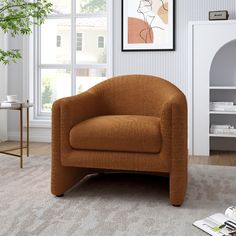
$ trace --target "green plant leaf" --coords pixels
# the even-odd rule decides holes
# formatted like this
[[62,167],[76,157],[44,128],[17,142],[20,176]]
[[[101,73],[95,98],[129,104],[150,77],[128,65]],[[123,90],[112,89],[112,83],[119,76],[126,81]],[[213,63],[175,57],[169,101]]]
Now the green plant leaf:
[[[17,35],[29,35],[32,31],[32,26],[35,25],[39,26],[44,23],[47,17],[53,10],[53,5],[45,0],[37,0],[33,2],[30,2],[26,0],[1,0],[0,5],[0,27],[4,33],[8,33],[14,37]],[[5,51],[0,48],[0,63],[7,64],[11,62],[16,62],[16,60],[21,58],[21,54],[20,54],[19,50],[15,50]]]

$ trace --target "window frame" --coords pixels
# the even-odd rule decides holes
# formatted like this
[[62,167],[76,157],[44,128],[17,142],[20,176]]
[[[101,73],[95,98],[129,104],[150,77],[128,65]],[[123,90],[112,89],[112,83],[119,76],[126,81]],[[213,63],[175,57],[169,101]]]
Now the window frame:
[[[40,80],[41,76],[40,73],[42,69],[62,69],[71,70],[71,95],[76,94],[76,78],[75,74],[77,69],[90,68],[98,69],[102,68],[106,68],[108,78],[113,76],[113,4],[111,0],[107,0],[107,10],[106,14],[81,14],[76,14],[76,0],[72,0],[71,8],[72,14],[50,15],[47,19],[71,19],[71,52],[75,52],[71,56],[71,64],[39,64],[39,61],[41,61],[41,50],[39,40],[41,39],[41,35],[40,27],[34,27],[33,34],[29,37],[25,37],[23,44],[24,70],[23,68],[24,79],[23,92],[25,99],[28,99],[35,104],[34,109],[31,109],[30,116],[30,127],[42,127],[47,128],[51,127],[50,112],[41,112],[41,103],[40,95],[41,97],[40,85],[41,81]],[[107,20],[107,36],[109,43],[109,47],[107,47],[107,64],[76,64],[76,20],[85,17],[89,17],[89,15],[93,18],[101,16],[106,16]]]

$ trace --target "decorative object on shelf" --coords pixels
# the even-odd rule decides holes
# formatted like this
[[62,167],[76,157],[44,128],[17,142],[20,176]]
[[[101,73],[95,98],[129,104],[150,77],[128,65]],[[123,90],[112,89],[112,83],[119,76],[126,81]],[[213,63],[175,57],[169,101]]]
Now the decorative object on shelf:
[[236,135],[236,130],[234,126],[230,125],[211,125],[210,132],[210,134],[232,134]]
[[229,14],[227,10],[223,10],[219,11],[210,11],[209,14],[209,19],[210,21],[221,20],[228,20],[229,18]]
[[7,102],[16,102],[17,100],[17,95],[7,95]]
[[236,105],[234,105],[234,102],[210,102],[210,111],[215,111],[230,112],[236,112]]
[[174,51],[175,49],[175,7],[175,0],[122,0],[122,51]]

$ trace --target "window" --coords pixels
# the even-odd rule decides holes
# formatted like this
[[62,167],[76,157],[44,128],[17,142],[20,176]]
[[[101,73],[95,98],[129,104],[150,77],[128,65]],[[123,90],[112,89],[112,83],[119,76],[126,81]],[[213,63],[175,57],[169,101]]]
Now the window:
[[77,33],[76,36],[76,50],[78,51],[82,51],[83,43],[83,34],[81,33]]
[[110,33],[112,28],[111,21],[107,19],[112,16],[111,0],[101,0],[98,5],[93,3],[97,0],[50,0],[54,6],[54,11],[40,28],[35,29],[34,51],[35,57],[35,66],[34,75],[30,76],[37,78],[32,86],[34,102],[34,119],[50,119],[51,108],[54,101],[60,98],[81,93],[98,83],[106,79],[112,75],[111,54],[110,47],[105,47],[104,42],[112,42]]
[[99,36],[98,39],[98,48],[104,48],[104,37],[103,36]]
[[57,35],[57,47],[61,47],[61,36],[59,35]]

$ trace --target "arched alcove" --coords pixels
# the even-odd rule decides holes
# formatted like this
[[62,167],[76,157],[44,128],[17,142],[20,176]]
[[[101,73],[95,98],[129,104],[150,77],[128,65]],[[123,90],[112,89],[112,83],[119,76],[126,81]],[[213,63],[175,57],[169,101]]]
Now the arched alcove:
[[[236,50],[236,40],[232,40],[223,45],[217,52],[214,57],[211,64],[210,71],[210,87],[213,89],[210,89],[210,102],[231,102],[236,103]],[[220,134],[215,138],[214,135],[210,140],[210,150],[228,150],[235,151],[235,139],[234,135],[225,133],[223,138]],[[236,121],[234,112],[228,114],[223,111],[210,115],[210,125],[225,125],[229,124],[232,126],[236,127]]]
[[236,40],[232,40],[219,49],[214,57],[211,65],[210,74],[210,86],[236,86]]

